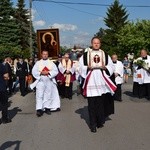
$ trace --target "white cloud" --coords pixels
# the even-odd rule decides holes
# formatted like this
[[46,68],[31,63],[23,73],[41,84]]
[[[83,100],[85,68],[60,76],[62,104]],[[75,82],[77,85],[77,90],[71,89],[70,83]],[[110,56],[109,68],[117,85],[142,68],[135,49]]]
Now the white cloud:
[[68,24],[63,24],[55,23],[52,25],[51,26],[55,28],[59,28],[59,30],[64,31],[73,31],[77,29],[77,26],[76,25]]
[[104,17],[99,17],[95,20],[99,21],[103,21]]
[[104,17],[99,17],[97,18],[92,20],[92,22],[93,24],[98,23],[104,20]]
[[79,35],[82,37],[87,36],[89,36],[89,33],[87,32],[79,31],[78,34]]
[[37,20],[39,21],[35,21],[33,22],[34,26],[41,26],[39,27],[44,26],[45,26],[46,22],[42,20]]
[[66,46],[70,48],[71,46],[71,49],[74,45],[83,47],[87,47],[87,45],[90,45],[91,35],[89,33],[81,31],[75,33],[71,36],[70,34],[69,36],[64,34],[61,36],[60,37],[60,43],[62,46]]

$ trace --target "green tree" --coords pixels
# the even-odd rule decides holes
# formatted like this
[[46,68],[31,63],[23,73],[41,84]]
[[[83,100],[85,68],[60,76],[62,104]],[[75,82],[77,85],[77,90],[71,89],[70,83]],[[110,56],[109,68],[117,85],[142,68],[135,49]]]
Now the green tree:
[[67,51],[68,53],[68,48],[65,46],[60,46],[60,54],[64,55]]
[[17,23],[19,27],[19,45],[21,46],[21,50],[24,50],[29,48],[29,40],[30,36],[29,38],[30,33],[29,26],[29,13],[27,9],[25,9],[25,4],[24,0],[18,0],[17,7],[15,11],[16,24]]
[[0,45],[0,61],[3,61],[5,57],[9,57],[8,56],[14,59],[17,58],[22,55],[21,50],[20,52],[20,48],[16,47],[8,46],[7,44],[6,46],[2,45],[4,46]]
[[106,10],[109,12],[105,13],[108,15],[106,16],[108,17],[104,18],[104,21],[106,25],[109,29],[110,30],[115,33],[119,31],[128,21],[127,22],[128,16],[126,9],[126,8],[123,7],[123,5],[120,5],[118,0],[115,0],[113,4]]
[[[12,51],[13,49],[17,49],[21,48],[19,46],[19,41],[20,43],[18,36],[18,30],[19,28],[14,17],[14,12],[15,12],[13,7],[12,6],[12,2],[9,0],[1,0],[0,3],[0,51],[2,51],[2,52],[6,50],[7,52],[8,50],[7,55],[14,53]],[[5,57],[5,55],[2,56]]]
[[100,37],[100,38],[103,37],[105,34],[105,30],[102,28],[98,29],[100,30],[93,36]]
[[[19,27],[19,42],[20,40],[19,44],[21,47],[22,53],[25,57],[29,57],[31,56],[30,51],[30,39],[31,41],[30,36],[30,21],[29,10],[25,8],[25,1],[23,0],[18,0],[17,7],[15,13],[15,15],[16,21]],[[36,48],[37,44],[36,43],[36,35],[34,30],[33,25],[31,25],[32,27],[31,31],[32,33],[32,46],[33,50],[32,50],[34,54],[36,52]]]
[[136,56],[138,55],[140,50],[144,48],[145,49],[149,50],[150,48],[150,20],[138,20],[135,22],[131,22],[124,26],[125,27],[121,29],[117,35],[118,39],[118,42],[122,56],[123,58],[123,55],[128,53],[132,51],[135,55]]
[[118,41],[117,34],[121,29],[123,27],[127,24],[128,20],[128,15],[126,9],[126,8],[122,7],[124,6],[120,4],[118,0],[115,0],[113,4],[107,9],[107,11],[106,15],[107,15],[104,19],[104,21],[106,25],[108,28],[102,31],[102,29],[100,29],[98,33],[96,33],[102,40],[102,48],[105,50],[109,51],[110,54],[114,53],[118,53],[119,52]]

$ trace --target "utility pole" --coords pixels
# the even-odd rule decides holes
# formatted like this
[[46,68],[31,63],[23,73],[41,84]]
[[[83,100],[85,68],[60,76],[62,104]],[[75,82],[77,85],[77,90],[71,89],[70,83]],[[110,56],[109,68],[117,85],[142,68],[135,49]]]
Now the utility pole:
[[32,57],[33,50],[33,46],[32,37],[32,0],[29,0],[29,10],[30,20],[29,24],[31,24],[29,26],[30,30],[29,28],[30,32],[30,39],[29,37],[30,42],[29,40],[30,46],[30,55],[32,59],[33,55]]

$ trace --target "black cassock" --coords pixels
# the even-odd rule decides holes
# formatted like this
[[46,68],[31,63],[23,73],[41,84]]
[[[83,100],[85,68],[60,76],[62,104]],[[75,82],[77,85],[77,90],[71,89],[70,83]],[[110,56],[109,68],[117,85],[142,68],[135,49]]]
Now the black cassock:
[[[146,83],[140,84],[137,82],[133,82],[133,91],[132,91],[134,96],[139,97],[137,98],[142,98],[147,97],[148,100],[150,100],[150,83]],[[138,66],[137,70],[143,68],[140,66]]]
[[[105,117],[106,119],[109,115],[114,114],[114,96],[111,95],[111,93],[107,93],[105,94],[104,105],[104,109]],[[115,84],[115,75],[113,74],[110,78]]]
[[[112,93],[105,93],[107,94],[103,94],[103,99],[102,97],[103,101],[104,112],[104,116],[106,119],[109,115],[114,114],[114,97],[110,94]],[[83,57],[84,61],[84,65],[87,66],[88,62],[87,64],[87,53],[88,52],[84,53]],[[108,54],[105,52],[104,51],[105,55],[105,65],[109,64],[108,63]],[[109,78],[115,83],[115,78],[114,74]],[[106,74],[110,75],[108,70],[106,70]]]

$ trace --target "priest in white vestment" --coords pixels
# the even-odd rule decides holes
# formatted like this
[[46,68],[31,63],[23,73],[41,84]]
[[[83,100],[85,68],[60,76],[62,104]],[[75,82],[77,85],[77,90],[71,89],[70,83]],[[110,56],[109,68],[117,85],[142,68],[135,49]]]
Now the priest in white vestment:
[[122,88],[121,88],[123,81],[123,77],[124,67],[121,61],[118,60],[118,56],[115,54],[113,55],[112,56],[112,60],[114,65],[115,71],[114,69],[115,83],[117,87],[117,88],[114,95],[115,100],[120,101],[122,101]]
[[105,110],[104,101],[106,100],[105,97],[107,93],[111,93],[113,95],[116,88],[115,84],[110,80],[110,76],[113,74],[114,70],[114,66],[110,57],[104,51],[100,49],[101,43],[99,38],[95,37],[91,39],[91,42],[92,48],[87,48],[85,53],[81,57],[79,60],[80,66],[80,70],[81,76],[85,79],[83,87],[83,94],[87,97],[88,103],[88,110],[89,114],[90,126],[91,132],[97,132],[96,128],[101,128],[105,122]]
[[51,110],[52,111],[60,110],[60,100],[58,92],[57,85],[55,78],[55,77],[58,73],[58,70],[56,66],[53,62],[48,59],[48,51],[42,51],[42,59],[38,61],[37,61],[32,70],[33,77],[37,80],[29,87],[34,88],[35,85],[36,87],[36,106],[37,116],[39,117],[43,115],[43,111],[44,112],[48,114],[51,114]]

